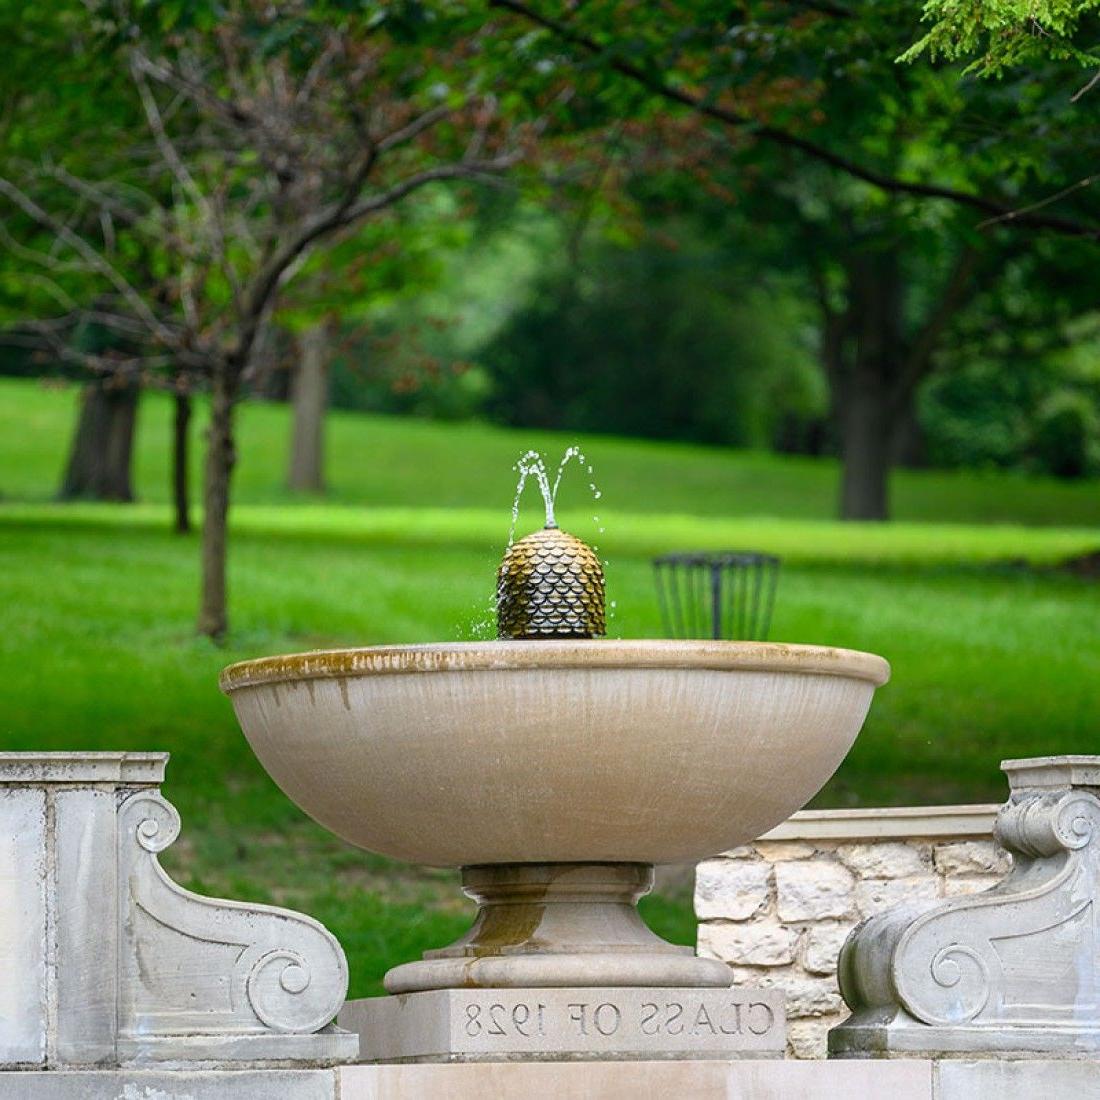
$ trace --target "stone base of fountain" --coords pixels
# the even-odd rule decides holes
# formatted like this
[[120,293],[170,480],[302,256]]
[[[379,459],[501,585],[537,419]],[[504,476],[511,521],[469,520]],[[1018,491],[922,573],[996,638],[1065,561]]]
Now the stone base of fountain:
[[451,946],[426,952],[422,960],[398,966],[387,973],[384,984],[389,993],[400,994],[446,989],[528,989],[590,987],[679,987],[722,988],[730,986],[733,974],[723,962],[696,957],[691,947],[673,945],[650,931],[636,909],[638,899],[650,891],[653,881],[653,866],[640,863],[515,863],[467,867],[462,872],[463,890],[480,905],[472,930]]
[[451,989],[349,1001],[338,1018],[340,1026],[360,1036],[360,1062],[465,1062],[754,1059],[783,1057],[786,1041],[784,996],[776,990],[610,987],[487,989]]
[[341,1025],[361,1035],[361,1060],[437,1062],[633,1058],[781,1057],[785,1044],[783,996],[771,991],[742,992],[729,989],[733,972],[722,962],[696,957],[691,947],[671,945],[646,927],[636,903],[653,885],[653,866],[634,862],[594,863],[514,863],[465,867],[462,874],[463,890],[479,904],[478,914],[470,931],[451,946],[426,952],[423,959],[393,968],[384,981],[390,996],[351,1002],[341,1015]]

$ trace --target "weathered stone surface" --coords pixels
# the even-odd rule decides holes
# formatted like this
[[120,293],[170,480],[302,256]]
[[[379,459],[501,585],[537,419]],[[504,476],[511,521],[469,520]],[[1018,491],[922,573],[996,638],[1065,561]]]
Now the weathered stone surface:
[[881,842],[896,838],[906,842],[957,839],[971,837],[988,838],[992,833],[998,806],[986,805],[924,806],[801,810],[762,836],[764,840],[795,840],[821,846],[825,843]]
[[813,978],[808,976],[803,978],[793,978],[782,983],[781,987],[787,997],[788,1014],[791,1019],[824,1015],[841,1011],[844,1005],[834,977]]
[[962,896],[979,893],[994,886],[1002,880],[1002,876],[996,875],[978,875],[974,876],[949,876],[944,879],[944,895],[948,897],[957,896]]
[[57,962],[54,1001],[58,1018],[55,1049],[51,1063],[75,1066],[117,1063],[117,1022],[119,983],[119,934],[104,935],[106,929],[118,929],[123,892],[118,881],[117,839],[117,792],[109,786],[60,788],[52,793],[53,848],[56,865],[57,914],[55,927]]
[[767,906],[771,868],[766,862],[756,861],[718,859],[705,861],[696,869],[695,910],[699,920],[717,919],[738,920],[749,919]]
[[937,845],[934,851],[934,859],[937,870],[947,876],[962,876],[986,874],[995,874],[1002,876],[1011,869],[1012,861],[1006,852],[992,841],[983,841],[973,840],[969,841]]
[[57,1069],[158,1063],[330,1063],[355,1057],[356,1038],[327,1026],[343,1001],[347,985],[346,963],[339,943],[317,922],[288,910],[206,898],[178,887],[160,868],[157,855],[175,840],[181,822],[157,789],[168,755],[155,753],[0,753],[0,900],[0,1065]]
[[1100,1064],[1094,1061],[1079,1061],[1021,1060],[1007,1061],[985,1059],[978,1061],[945,1061],[934,1065],[935,1096],[944,1100],[1064,1100],[1100,1100]]
[[463,891],[478,903],[478,914],[471,930],[451,945],[431,952],[421,960],[402,963],[386,973],[383,987],[393,995],[439,989],[561,988],[609,986],[727,988],[730,982],[729,969],[723,962],[698,956],[687,947],[670,944],[656,936],[640,917],[634,902],[648,890],[652,872],[643,863],[619,862],[559,864],[525,863],[463,868]]
[[[226,902],[185,892],[162,872],[156,856],[176,839],[181,822],[174,808],[156,791],[136,791],[118,806],[118,846],[121,924],[119,968],[118,1049],[121,1061],[206,1060],[249,1060],[248,1047],[259,1046],[255,1059],[273,1059],[280,1048],[294,1060],[328,1061],[354,1058],[354,1038],[323,1031],[339,1010],[347,989],[347,963],[340,945],[324,927],[307,916],[271,906]],[[243,995],[227,996],[229,989],[242,991]],[[209,1039],[209,1054],[199,1036]]]
[[712,923],[701,925],[699,932],[699,950],[701,954],[734,964],[757,966],[781,966],[793,962],[798,934],[772,919],[736,924]]
[[741,845],[722,853],[722,857],[726,859],[747,859],[756,858],[757,854],[755,847],[752,845]]
[[874,844],[843,845],[837,848],[837,855],[847,867],[861,877],[886,879],[910,877],[931,873],[932,868],[921,849],[914,845],[898,842],[885,842]]
[[[716,648],[707,642],[601,639],[371,647],[245,662],[223,671],[221,681],[255,754],[293,801],[354,844],[402,860],[438,866],[614,861],[660,863],[702,858],[745,843],[797,809],[831,774],[864,720],[875,686],[886,681],[889,665],[877,656],[836,649],[798,646]],[[302,752],[302,729],[311,730],[309,753]],[[347,734],[369,722],[370,737]]]
[[[1048,1055],[1073,1059],[1100,1058],[1100,962],[1095,946],[1100,936],[1100,788],[1091,782],[1100,774],[1100,756],[1005,762],[1013,792],[997,817],[997,839],[1020,860],[993,891],[889,909],[867,920],[846,943],[837,970],[852,1016],[830,1034],[830,1050],[842,1057],[929,1055],[943,1057]],[[955,866],[980,864],[985,856],[955,853]],[[1087,786],[1057,785],[1078,773],[1088,777]]]
[[901,879],[872,879],[860,881],[856,887],[855,894],[856,905],[861,916],[868,917],[906,903],[934,900],[940,896],[940,883],[936,877],[930,875],[917,878]]
[[779,864],[775,868],[778,914],[781,919],[795,921],[845,917],[852,913],[855,878],[847,869],[833,862],[819,861],[799,861]]
[[836,973],[837,961],[841,948],[854,926],[852,922],[830,922],[812,926],[807,930],[802,953],[802,966],[810,973],[824,975],[832,975]]
[[827,1035],[830,1028],[839,1022],[840,1016],[831,1015],[826,1017],[792,1019],[788,1025],[788,1046],[792,1057],[800,1059],[824,1059],[827,1054]]
[[[620,1100],[672,1096],[741,1100],[833,1100],[839,1097],[899,1100],[1064,1100],[1100,1100],[1100,1068],[1092,1061],[1011,1060],[984,1059],[937,1062],[917,1059],[830,1061],[719,1060],[699,1061],[546,1062],[359,1065],[312,1071],[71,1071],[0,1073],[0,1100],[335,1100],[394,1100],[427,1097],[466,1100],[512,1097],[561,1100]],[[809,1058],[816,1021],[800,1021],[799,1049]]]
[[269,1069],[256,1071],[214,1071],[182,1069],[173,1071],[119,1070],[0,1073],[0,1100],[334,1100],[337,1096],[335,1071],[330,1069],[304,1070]]
[[799,969],[757,968],[753,969],[734,967],[735,989],[744,990],[752,988],[781,990],[785,995],[788,1020],[810,1017],[816,1017],[842,1012],[844,1005],[834,976],[822,977],[806,974]]
[[755,845],[757,853],[763,858],[774,863],[807,859],[814,855],[815,849],[812,845],[795,841],[778,841],[758,840]]
[[612,1062],[346,1066],[336,1070],[341,1100],[396,1100],[406,1098],[450,1100],[506,1100],[662,1100],[667,1097],[695,1100],[850,1100],[932,1100],[931,1063],[923,1061],[809,1063],[796,1061],[708,1060],[663,1062],[655,1061]]
[[662,1058],[782,1056],[786,1039],[782,993],[774,990],[752,989],[619,988],[442,990],[350,1001],[339,1016],[340,1025],[359,1034],[362,1061],[481,1061],[558,1058],[587,1059],[656,1057]]
[[44,791],[32,788],[0,788],[0,974],[0,1063],[37,1065],[45,1063],[47,1026],[47,948],[46,925],[47,888],[45,852],[46,802]]

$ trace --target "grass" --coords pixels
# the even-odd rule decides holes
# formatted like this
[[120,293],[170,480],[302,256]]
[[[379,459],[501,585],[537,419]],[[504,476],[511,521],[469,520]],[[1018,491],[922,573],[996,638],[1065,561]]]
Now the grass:
[[[832,519],[837,495],[837,467],[834,461],[606,437],[499,429],[475,424],[448,425],[412,420],[350,414],[332,412],[328,426],[330,462],[328,503],[396,507],[478,508],[497,515],[510,503],[515,482],[511,467],[517,455],[530,446],[558,455],[567,444],[579,441],[594,463],[603,498],[617,513]],[[1100,486],[1095,482],[1063,482],[994,472],[954,471],[900,471],[893,477],[894,518],[904,521],[1068,527],[1100,527]],[[0,378],[0,493],[9,500],[49,500],[57,486],[78,397],[76,388],[51,389],[34,382]],[[289,500],[282,487],[286,455],[286,409],[256,402],[242,407],[239,418],[240,464],[235,475],[235,502],[285,504]],[[136,457],[136,488],[142,501],[168,500],[169,473],[165,447],[172,415],[169,401],[155,394],[143,400]],[[583,479],[572,475],[562,483],[564,505],[587,506],[587,489]]]
[[[165,791],[184,813],[184,835],[164,859],[172,874],[198,890],[291,905],[316,915],[337,933],[350,954],[353,995],[374,992],[386,967],[460,934],[470,918],[452,872],[407,867],[348,848],[308,821],[277,791],[256,763],[215,685],[217,670],[233,659],[318,646],[476,637],[485,632],[491,579],[507,533],[513,459],[530,442],[561,452],[563,439],[493,429],[337,416],[331,433],[333,500],[291,503],[280,490],[286,410],[249,406],[242,417],[242,464],[231,557],[232,638],[221,650],[191,634],[197,583],[197,538],[169,534],[166,495],[167,404],[151,399],[142,412],[137,483],[145,503],[133,506],[50,505],[73,410],[73,394],[0,381],[0,704],[0,732],[6,749],[166,749],[174,754]],[[904,523],[846,526],[826,520],[836,478],[831,464],[607,439],[586,443],[608,506],[598,540],[608,562],[613,634],[647,637],[660,632],[647,559],[661,549],[752,545],[785,557],[773,638],[868,648],[890,657],[895,679],[880,692],[856,747],[818,802],[834,805],[995,800],[1003,793],[996,762],[1006,756],[1095,751],[1100,587],[1052,569],[1060,559],[1100,545],[1100,487],[961,474],[904,474],[896,483]],[[695,929],[683,894],[651,899],[646,914],[663,933],[690,943]],[[567,524],[584,537],[595,531],[575,492]],[[961,523],[968,503],[981,500],[984,523]]]

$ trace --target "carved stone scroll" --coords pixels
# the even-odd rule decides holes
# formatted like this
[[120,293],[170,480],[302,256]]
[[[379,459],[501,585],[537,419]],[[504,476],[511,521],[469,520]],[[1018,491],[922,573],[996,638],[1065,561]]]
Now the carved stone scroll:
[[158,790],[168,755],[112,753],[34,754],[0,753],[0,918],[0,958],[5,960],[5,994],[0,995],[0,1067],[28,1069],[180,1064],[217,1066],[326,1064],[355,1059],[359,1038],[331,1025],[345,998],[348,978],[345,957],[336,939],[314,919],[285,909],[200,897],[170,880],[157,856],[178,837],[181,820]]
[[285,909],[202,897],[175,884],[159,865],[158,854],[176,840],[181,826],[177,811],[157,792],[137,792],[122,802],[118,814],[120,880],[128,915],[124,923],[120,1009],[120,1045],[134,1057],[157,1058],[160,1045],[169,1052],[185,1034],[193,1057],[201,1044],[198,1035],[210,1038],[215,1055],[231,1038],[242,1051],[256,1045],[282,1059],[310,1056],[298,1052],[313,1049],[322,1060],[335,1058],[348,1037],[331,1031],[320,1035],[342,1006],[349,982],[345,957],[337,940],[314,919]]
[[986,892],[942,901],[903,906],[875,916],[854,930],[840,955],[839,982],[853,1016],[830,1033],[830,1055],[845,1057],[924,1054],[1037,1053],[1071,1056],[1100,1055],[1100,958],[1097,954],[1100,882],[1100,757],[1059,757],[1005,762],[1012,794],[999,813],[995,836],[1014,858],[1013,868],[1004,880]]

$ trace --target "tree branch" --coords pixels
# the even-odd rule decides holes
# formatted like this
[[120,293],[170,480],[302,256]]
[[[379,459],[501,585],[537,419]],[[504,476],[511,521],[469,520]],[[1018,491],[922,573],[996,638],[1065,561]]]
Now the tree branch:
[[981,230],[995,225],[1013,222],[1017,223],[1026,218],[1035,211],[1055,203],[1071,194],[1089,187],[1100,177],[1094,174],[1077,181],[1072,184],[1045,198],[1016,209],[1011,209],[1005,213],[988,219],[978,224],[977,229]]
[[410,193],[430,183],[453,179],[488,180],[495,181],[500,173],[518,161],[519,154],[515,153],[484,161],[463,161],[426,170],[409,177],[386,191],[375,194],[353,205],[338,224],[348,226],[364,217],[395,204]]
[[250,347],[256,325],[292,266],[312,243],[327,233],[350,226],[370,215],[395,204],[408,195],[431,183],[452,179],[475,179],[492,178],[519,159],[518,152],[486,161],[458,162],[416,173],[383,192],[355,201],[353,195],[314,218],[299,232],[274,253],[257,279],[249,306],[249,313],[254,322],[251,332],[245,331],[238,354]]
[[138,293],[114,266],[97,250],[65,224],[43,209],[8,179],[0,177],[0,194],[5,196],[36,222],[54,233],[57,238],[67,244],[82,257],[90,268],[105,278],[126,301],[137,316],[141,317],[155,337],[167,347],[175,347],[177,343],[174,333],[155,315]]
[[[749,131],[753,136],[782,147],[791,148],[888,193],[943,199],[998,217],[1006,218],[1014,212],[1011,204],[942,185],[903,180],[874,170],[817,143],[776,127],[759,124],[749,116],[732,111],[670,85],[629,62],[611,56],[608,63],[610,68],[664,99],[680,104],[729,126]],[[557,19],[538,13],[521,0],[489,0],[490,7],[502,8],[550,32],[556,37],[594,56],[607,56],[608,50],[597,41]],[[1070,236],[1100,238],[1100,227],[1049,215],[1021,214],[1011,219],[1014,225],[1038,229],[1048,229]]]
[[416,137],[453,113],[452,108],[442,105],[431,109],[416,117],[412,121],[377,140],[376,146],[378,153],[383,153]]
[[235,305],[239,310],[241,302],[241,288],[237,273],[229,258],[222,221],[188,169],[167,131],[159,107],[147,80],[147,73],[154,71],[144,54],[136,49],[131,55],[131,71],[148,124],[161,157],[185,194],[192,200],[205,221],[214,249],[214,259],[229,285]]
[[62,326],[61,321],[71,322],[71,318],[63,318],[59,321],[47,322],[30,321],[21,323],[17,328],[0,334],[0,342],[11,346],[27,348],[32,351],[47,352],[63,362],[73,364],[100,376],[126,377],[148,386],[162,384],[156,373],[175,364],[174,357],[165,354],[149,355],[140,354],[107,356],[75,347],[65,336],[65,331],[71,324]]

